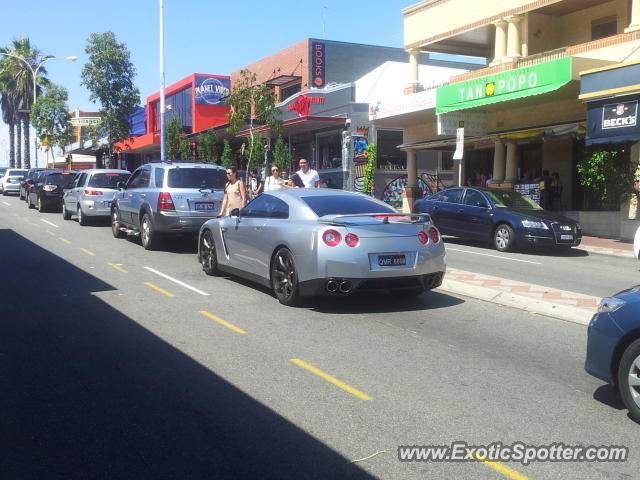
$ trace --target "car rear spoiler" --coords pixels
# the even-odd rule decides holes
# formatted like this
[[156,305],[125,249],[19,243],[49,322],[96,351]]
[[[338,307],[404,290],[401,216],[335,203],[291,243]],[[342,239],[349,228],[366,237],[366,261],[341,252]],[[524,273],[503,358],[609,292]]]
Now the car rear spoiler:
[[371,224],[376,224],[381,223],[377,220],[381,219],[383,223],[425,224],[431,222],[431,216],[425,213],[415,214],[392,214],[370,213],[363,214],[326,215],[318,219],[319,222],[333,225],[363,225],[362,221],[353,222],[349,220],[360,218],[369,218]]

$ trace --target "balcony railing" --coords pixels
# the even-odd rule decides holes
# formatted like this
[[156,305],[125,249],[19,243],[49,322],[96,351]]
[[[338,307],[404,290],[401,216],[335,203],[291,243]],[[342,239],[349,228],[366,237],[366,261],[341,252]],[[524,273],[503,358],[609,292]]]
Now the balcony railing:
[[526,67],[559,59],[568,56],[566,47],[556,49],[520,58],[516,60],[516,68]]

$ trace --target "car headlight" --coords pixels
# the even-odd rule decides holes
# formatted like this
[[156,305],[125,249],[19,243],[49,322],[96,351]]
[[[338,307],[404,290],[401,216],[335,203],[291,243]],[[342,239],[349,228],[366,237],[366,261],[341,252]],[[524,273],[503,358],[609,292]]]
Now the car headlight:
[[603,313],[609,312],[613,312],[617,310],[623,306],[627,302],[618,298],[603,298],[600,303],[598,307],[598,312]]
[[547,225],[541,221],[530,220],[528,219],[523,219],[521,222],[523,227],[529,228],[548,229]]

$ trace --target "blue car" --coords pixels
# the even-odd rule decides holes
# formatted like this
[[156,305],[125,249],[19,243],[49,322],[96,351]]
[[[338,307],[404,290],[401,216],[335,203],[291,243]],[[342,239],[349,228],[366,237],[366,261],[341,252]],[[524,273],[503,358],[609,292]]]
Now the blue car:
[[582,229],[576,221],[556,213],[543,210],[537,203],[515,191],[501,189],[462,187],[453,187],[414,202],[413,213],[426,213],[430,214],[436,227],[444,234],[473,240],[490,241],[498,251],[508,251],[518,247],[538,246],[567,248],[580,245],[582,237]]
[[588,328],[588,336],[585,369],[588,373],[617,387],[631,417],[640,423],[640,285],[615,294],[612,298],[604,298],[599,305],[598,312],[593,317]]

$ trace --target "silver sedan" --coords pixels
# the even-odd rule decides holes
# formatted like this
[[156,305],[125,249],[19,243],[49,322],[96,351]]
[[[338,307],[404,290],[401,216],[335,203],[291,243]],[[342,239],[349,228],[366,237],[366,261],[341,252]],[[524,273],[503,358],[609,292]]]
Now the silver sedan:
[[291,189],[268,192],[258,196],[243,209],[231,211],[231,216],[206,221],[199,232],[198,257],[204,271],[209,275],[228,272],[272,288],[280,304],[291,305],[297,304],[301,297],[323,295],[344,296],[356,291],[388,290],[404,295],[416,295],[440,285],[446,269],[444,245],[428,214],[400,214],[387,204],[365,195],[338,190],[318,189]]

